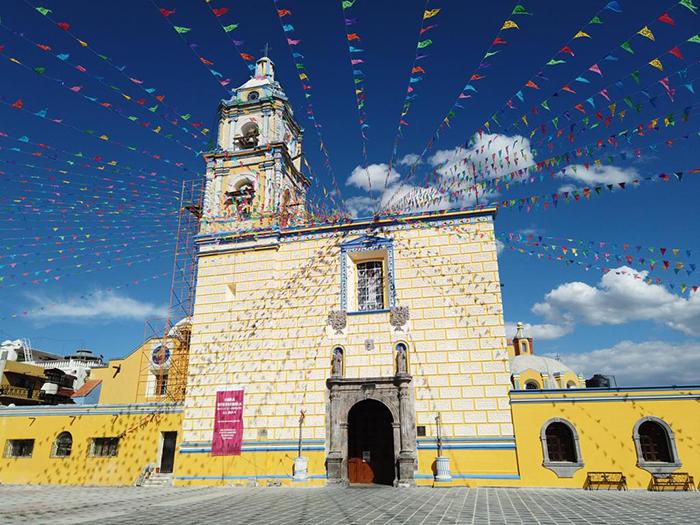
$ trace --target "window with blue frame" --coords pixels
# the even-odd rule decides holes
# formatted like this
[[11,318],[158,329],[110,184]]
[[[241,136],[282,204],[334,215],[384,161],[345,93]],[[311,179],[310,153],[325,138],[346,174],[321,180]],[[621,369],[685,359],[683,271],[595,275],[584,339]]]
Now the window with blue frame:
[[395,301],[393,243],[392,239],[373,236],[363,236],[346,242],[341,245],[341,309],[351,313],[356,313],[386,311],[395,305]]

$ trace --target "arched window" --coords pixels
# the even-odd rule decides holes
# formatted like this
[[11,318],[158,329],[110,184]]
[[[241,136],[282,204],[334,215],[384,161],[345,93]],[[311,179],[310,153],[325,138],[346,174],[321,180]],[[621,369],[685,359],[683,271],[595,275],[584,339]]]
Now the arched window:
[[566,386],[567,386],[568,389],[575,388],[577,388],[577,386],[576,382],[572,381],[568,381]]
[[660,425],[655,421],[646,421],[639,426],[639,440],[642,450],[642,456],[645,461],[659,461],[665,463],[671,463],[671,448],[668,442],[668,435],[665,428]]
[[68,457],[71,455],[72,447],[72,435],[68,432],[61,432],[57,437],[54,443],[52,456],[57,457]]
[[540,389],[540,386],[536,381],[532,380],[528,380],[525,384],[525,389],[529,390],[533,390]]
[[557,462],[567,461],[568,462],[576,462],[577,460],[573,434],[570,428],[563,423],[557,422],[548,425],[545,432],[549,457],[550,461]]
[[566,420],[558,418],[554,418],[546,421],[541,430],[541,439],[543,450],[543,466],[553,471],[560,477],[572,477],[577,470],[583,467],[582,457],[580,452],[578,436],[574,426]]
[[643,460],[650,462],[664,462],[669,464],[672,460],[668,436],[665,429],[658,423],[654,421],[646,421],[640,425],[638,430]]
[[638,458],[637,465],[653,474],[669,474],[681,466],[676,448],[674,435],[669,425],[664,421],[655,417],[645,417],[638,421],[634,428],[634,439]]

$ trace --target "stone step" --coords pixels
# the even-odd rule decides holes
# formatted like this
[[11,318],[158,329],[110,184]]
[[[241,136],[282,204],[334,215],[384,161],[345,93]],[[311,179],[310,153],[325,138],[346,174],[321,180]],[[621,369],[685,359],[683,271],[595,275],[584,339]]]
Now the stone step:
[[142,486],[147,487],[152,487],[171,486],[173,477],[172,474],[154,473],[148,478],[144,481]]

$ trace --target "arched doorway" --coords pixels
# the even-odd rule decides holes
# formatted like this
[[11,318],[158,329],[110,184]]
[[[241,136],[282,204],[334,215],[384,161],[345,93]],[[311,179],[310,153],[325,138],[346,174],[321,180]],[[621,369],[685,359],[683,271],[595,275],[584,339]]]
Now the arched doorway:
[[393,485],[396,476],[395,467],[393,425],[393,418],[391,412],[383,403],[370,399],[357,402],[350,410],[348,414],[348,479],[350,483],[371,483]]

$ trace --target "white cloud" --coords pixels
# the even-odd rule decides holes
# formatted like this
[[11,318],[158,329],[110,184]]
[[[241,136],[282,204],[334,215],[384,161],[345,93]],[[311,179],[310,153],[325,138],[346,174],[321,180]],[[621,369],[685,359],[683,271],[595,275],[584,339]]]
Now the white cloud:
[[561,186],[556,190],[560,193],[567,192],[571,192],[576,191],[582,189],[582,188],[576,185],[572,184],[565,184]]
[[167,307],[140,301],[115,292],[99,290],[82,296],[60,297],[51,298],[44,295],[31,294],[27,295],[34,304],[30,308],[31,312],[30,316],[35,319],[73,321],[100,321],[121,319],[142,320],[149,318],[162,318],[167,316]]
[[346,185],[357,187],[366,191],[379,192],[384,192],[386,188],[390,186],[401,177],[394,167],[389,175],[389,165],[384,163],[379,164],[369,164],[366,169],[362,166],[355,167],[346,182]]
[[350,197],[344,201],[348,212],[353,217],[362,217],[371,216],[376,209],[378,202],[378,198],[364,195]]
[[519,233],[523,235],[535,235],[535,236],[544,234],[545,230],[537,227],[532,227],[522,228],[518,230],[518,234]]
[[[393,208],[399,204],[400,209],[407,212],[424,211],[471,206],[476,200],[474,189],[465,187],[463,178],[458,173],[478,162],[491,163],[494,154],[498,165],[504,163],[503,171],[511,171],[517,169],[516,158],[521,166],[525,164],[524,160],[532,158],[529,140],[519,135],[511,136],[496,134],[488,134],[480,136],[471,148],[458,147],[448,150],[437,150],[427,161],[428,165],[436,169],[442,179],[437,190],[436,185],[425,187],[402,181],[402,175],[396,170],[396,166],[411,166],[421,159],[418,154],[410,153],[399,159],[389,175],[389,166],[383,163],[370,165],[366,168],[359,166],[355,167],[348,178],[346,184],[377,195],[374,207],[366,196],[353,197],[347,200],[348,210],[354,216],[366,214],[375,210],[378,206],[384,209],[388,207]],[[496,197],[497,193],[478,187],[479,198],[486,201]],[[492,177],[498,175],[490,170],[484,177]],[[411,182],[421,178],[416,176]]]
[[674,343],[659,341],[633,342],[626,339],[609,348],[599,349],[588,352],[561,354],[561,360],[577,372],[589,377],[595,373],[615,375],[618,385],[624,386],[684,385],[700,383],[700,343]]
[[501,240],[497,239],[495,239],[496,243],[497,255],[500,255],[503,251],[505,249],[505,245]]
[[411,166],[413,165],[420,160],[420,156],[418,154],[412,153],[408,153],[410,154],[407,154],[397,161],[398,166],[399,165],[407,166]]
[[[574,326],[570,324],[551,324],[547,323],[541,324],[537,324],[523,323],[524,332],[527,337],[532,337],[534,341],[541,340],[551,340],[560,338],[572,332],[574,328]],[[516,324],[507,322],[505,325],[507,338],[512,339],[515,335],[517,329]]]
[[594,166],[575,165],[566,167],[565,177],[590,185],[599,184],[616,184],[622,182],[630,182],[640,177],[635,168],[622,168],[608,165],[602,166]]
[[[348,212],[354,217],[371,215],[380,208],[395,207],[399,204],[401,209],[406,212],[433,210],[448,206],[448,199],[433,187],[425,188],[400,182],[401,175],[394,168],[389,176],[389,166],[385,164],[372,164],[366,169],[361,166],[355,167],[346,182],[347,186],[354,186],[368,193],[347,198],[345,202]],[[428,202],[424,205],[412,204],[401,200],[407,197],[416,197],[421,198],[421,202]]]
[[[449,177],[475,165],[482,178],[491,178],[503,173],[517,170],[519,166],[527,166],[533,157],[529,139],[519,135],[510,136],[499,134],[482,134],[481,136],[475,135],[473,144],[469,149],[461,146],[447,150],[438,150],[427,160],[432,167],[438,167],[438,172],[444,177]],[[497,166],[494,172],[490,167],[493,163]],[[490,166],[487,171],[485,166]],[[500,168],[502,162],[504,168]]]
[[632,321],[653,321],[689,335],[700,335],[700,292],[693,292],[687,299],[669,292],[664,286],[644,282],[648,272],[623,266],[605,274],[597,285],[591,286],[582,282],[574,282],[564,283],[546,294],[543,302],[534,305],[532,311],[551,322],[568,324],[580,322],[592,325],[617,325]]

